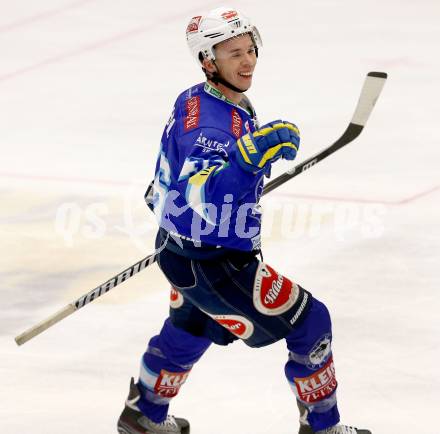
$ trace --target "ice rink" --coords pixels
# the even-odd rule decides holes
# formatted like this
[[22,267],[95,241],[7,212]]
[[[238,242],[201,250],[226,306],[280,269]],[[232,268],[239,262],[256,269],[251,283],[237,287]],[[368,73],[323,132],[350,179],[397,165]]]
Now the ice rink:
[[[150,337],[158,331],[168,311],[168,285],[155,265],[19,348],[13,337],[153,251],[155,222],[143,202],[143,193],[152,175],[162,131],[178,93],[204,78],[186,47],[185,30],[189,18],[222,3],[203,1],[30,0],[0,1],[0,187],[1,191],[0,388],[0,434],[112,434],[124,402],[130,377],[138,375],[140,358]],[[343,422],[370,428],[374,434],[439,434],[440,350],[440,185],[439,166],[440,62],[438,52],[440,9],[439,0],[364,0],[257,1],[243,0],[228,3],[248,13],[259,28],[264,43],[250,93],[262,123],[281,118],[297,123],[303,136],[298,162],[336,141],[351,118],[366,72],[385,71],[390,77],[363,133],[356,141],[264,198],[265,219],[263,244],[265,261],[295,280],[327,304],[332,313],[339,405]],[[299,430],[295,400],[283,374],[287,353],[283,342],[256,351],[238,342],[226,348],[213,346],[194,370],[172,405],[171,412],[191,420],[193,434],[294,434]],[[276,176],[293,165],[282,161],[273,168]]]

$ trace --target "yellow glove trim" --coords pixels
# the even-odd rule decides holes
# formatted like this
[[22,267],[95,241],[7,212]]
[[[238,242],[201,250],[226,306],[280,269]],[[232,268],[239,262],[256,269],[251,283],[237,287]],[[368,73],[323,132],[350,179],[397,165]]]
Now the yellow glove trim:
[[279,124],[275,124],[271,127],[268,127],[258,130],[252,134],[255,137],[265,136],[272,132],[283,128],[287,128],[295,133],[299,136],[299,129],[295,126],[293,124],[287,123],[277,123]]
[[258,165],[259,168],[263,168],[267,161],[273,158],[279,150],[283,147],[293,148],[296,152],[298,150],[296,146],[293,144],[289,142],[285,142],[275,146],[266,151]]
[[252,163],[248,156],[246,151],[243,146],[242,141],[242,139],[245,139],[245,137],[249,140],[254,148],[255,150],[255,148],[250,138],[245,136],[244,136],[236,142],[239,148],[241,154],[246,163],[252,165]]

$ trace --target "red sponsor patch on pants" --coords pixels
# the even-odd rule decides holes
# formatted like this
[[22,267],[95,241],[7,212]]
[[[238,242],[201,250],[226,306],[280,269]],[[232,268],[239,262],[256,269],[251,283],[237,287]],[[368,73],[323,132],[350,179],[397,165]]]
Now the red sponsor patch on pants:
[[243,317],[236,316],[230,315],[231,316],[224,315],[226,316],[216,316],[214,317],[216,321],[232,333],[242,339],[248,339],[252,334],[254,329],[252,323]]
[[241,339],[247,339],[253,335],[254,331],[254,326],[252,322],[248,319],[242,316],[238,315],[224,315],[212,314],[205,311],[203,312],[211,317],[218,323],[225,328],[230,332],[235,335]]
[[178,291],[173,287],[171,287],[170,298],[170,303],[171,307],[175,309],[179,308],[183,305],[184,301],[184,298],[180,292]]
[[326,364],[320,369],[308,377],[300,378],[294,378],[294,380],[298,394],[299,400],[312,404],[327,398],[336,390],[337,384],[334,365],[333,361],[333,357],[330,357]]
[[253,298],[255,308],[260,312],[266,315],[273,316],[281,314],[287,311],[294,305],[298,298],[299,294],[299,288],[294,282],[275,271],[272,267],[264,263],[260,263],[257,270],[254,283]]
[[190,371],[178,372],[169,372],[162,369],[159,375],[154,388],[154,392],[159,395],[164,397],[171,398],[177,395],[181,386],[185,383]]

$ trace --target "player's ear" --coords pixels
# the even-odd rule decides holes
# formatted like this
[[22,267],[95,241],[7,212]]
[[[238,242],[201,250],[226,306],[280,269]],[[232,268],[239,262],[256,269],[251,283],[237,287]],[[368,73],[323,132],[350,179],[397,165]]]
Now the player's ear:
[[213,61],[210,60],[205,58],[206,59],[203,59],[202,65],[205,70],[211,73],[217,72],[216,71],[217,69]]

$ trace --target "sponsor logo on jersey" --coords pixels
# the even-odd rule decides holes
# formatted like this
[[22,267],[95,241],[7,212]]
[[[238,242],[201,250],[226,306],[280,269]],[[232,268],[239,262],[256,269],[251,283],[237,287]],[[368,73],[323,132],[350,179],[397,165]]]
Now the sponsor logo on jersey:
[[184,120],[184,128],[185,132],[198,127],[200,118],[200,96],[195,96],[190,98],[186,102],[186,112],[187,114]]
[[225,98],[223,94],[218,90],[215,88],[211,86],[207,87],[205,84],[205,89],[207,89],[209,93],[217,98],[221,98],[219,99]]
[[180,292],[178,291],[173,287],[171,287],[170,298],[170,306],[175,309],[179,308],[183,305],[184,301],[184,298]]
[[186,32],[187,35],[191,33],[197,32],[199,28],[199,24],[202,17],[200,16],[196,16],[194,17],[193,17],[187,27]]
[[221,15],[224,19],[228,21],[236,18],[238,15],[237,11],[233,10],[231,10],[226,12],[225,12]]
[[297,300],[299,295],[299,288],[295,283],[277,272],[271,267],[264,263],[260,263],[255,277],[253,293],[253,299],[255,308],[260,312],[266,315],[272,316],[282,314],[291,308]]
[[204,91],[211,95],[212,96],[219,99],[223,101],[225,101],[233,105],[235,105],[235,103],[229,99],[223,94],[218,90],[206,82],[204,86]]
[[169,372],[163,369],[162,369],[157,379],[156,383],[154,387],[154,392],[159,395],[164,397],[171,398],[177,395],[181,386],[185,383],[190,371],[178,372]]
[[219,142],[213,139],[204,136],[203,131],[202,131],[196,141],[195,146],[199,146],[199,147],[203,148],[203,152],[216,151],[226,156],[228,155],[226,150],[223,148],[228,148],[230,144],[230,142],[224,143]]
[[233,109],[231,113],[231,118],[232,116],[231,123],[231,128],[232,132],[237,139],[242,135],[242,120],[237,110]]
[[313,347],[308,356],[309,360],[308,367],[313,369],[321,366],[327,359],[331,351],[331,334],[327,334],[322,336],[318,341]]
[[319,370],[308,377],[300,378],[294,378],[295,384],[299,399],[307,403],[312,404],[327,398],[336,390],[337,384],[334,365],[332,356],[327,363]]

